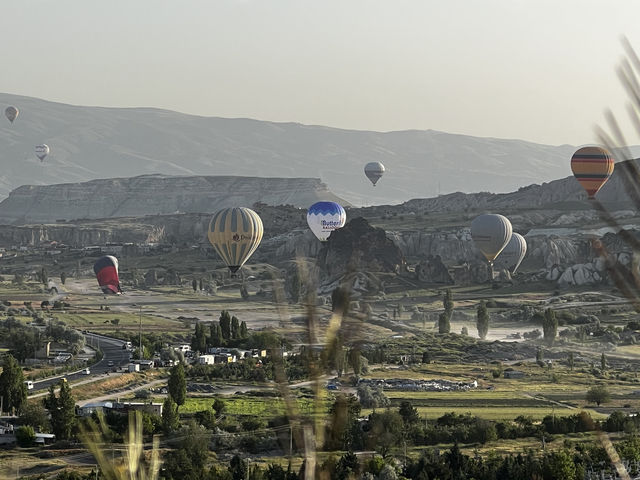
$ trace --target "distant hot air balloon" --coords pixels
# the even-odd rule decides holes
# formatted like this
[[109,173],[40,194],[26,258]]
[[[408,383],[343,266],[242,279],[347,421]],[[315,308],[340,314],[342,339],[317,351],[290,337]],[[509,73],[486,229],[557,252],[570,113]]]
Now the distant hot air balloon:
[[526,254],[527,248],[527,244],[525,238],[521,235],[515,232],[513,232],[510,240],[496,259],[495,263],[509,270],[513,273],[515,273],[521,262]]
[[497,214],[486,214],[476,217],[471,224],[471,234],[475,244],[485,257],[491,267],[494,260],[500,253],[508,243],[512,235],[512,226],[509,220],[504,216]]
[[38,145],[35,147],[35,151],[37,158],[39,158],[41,162],[43,161],[46,156],[50,153],[50,149],[49,148],[46,144],[41,144],[43,145]]
[[97,260],[93,268],[97,278],[99,286],[100,286],[104,294],[117,294],[121,293],[121,290],[119,282],[118,269],[118,260],[113,256],[103,256]]
[[311,230],[318,239],[323,242],[327,240],[331,232],[344,226],[346,221],[346,212],[342,206],[334,202],[318,202],[309,207],[307,215],[307,221]]
[[263,224],[257,213],[250,209],[242,207],[224,208],[214,214],[209,224],[208,237],[209,241],[233,274],[244,264],[257,248],[263,236]]
[[19,110],[15,107],[14,106],[10,106],[5,109],[5,115],[9,120],[12,124],[16,118],[17,118],[19,114]]
[[366,164],[364,170],[365,174],[373,184],[375,186],[378,180],[382,177],[385,172],[385,168],[383,164],[379,162],[371,162]]
[[602,186],[607,182],[614,170],[614,160],[606,149],[596,146],[589,146],[578,149],[571,158],[571,168],[575,177],[586,191],[589,199],[593,199]]

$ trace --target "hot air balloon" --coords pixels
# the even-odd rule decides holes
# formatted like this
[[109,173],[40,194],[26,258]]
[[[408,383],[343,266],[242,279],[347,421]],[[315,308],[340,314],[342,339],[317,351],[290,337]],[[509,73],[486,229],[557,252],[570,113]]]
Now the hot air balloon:
[[513,273],[515,273],[521,262],[526,254],[527,248],[527,244],[525,238],[521,235],[515,232],[513,232],[510,240],[496,259],[495,262],[500,266],[509,270]]
[[346,212],[342,206],[334,202],[328,202],[322,201],[314,204],[308,209],[307,220],[309,226],[311,230],[318,239],[323,242],[327,240],[331,232],[344,226],[346,222]]
[[257,248],[263,236],[263,224],[257,213],[250,209],[242,207],[234,207],[220,210],[214,214],[209,224],[208,237],[209,241],[228,267],[233,274],[244,264]]
[[596,146],[589,146],[578,149],[571,158],[571,168],[575,177],[586,191],[589,199],[594,199],[596,194],[609,178],[614,170],[614,160],[610,154],[603,148]]
[[475,244],[485,257],[491,267],[496,258],[508,243],[512,235],[512,226],[509,220],[504,216],[497,214],[485,214],[477,217],[471,222],[471,234]]
[[119,294],[122,292],[120,286],[118,272],[118,260],[113,256],[103,256],[97,260],[93,268],[97,278],[99,286],[100,286],[104,294]]
[[12,124],[16,118],[17,118],[19,114],[19,110],[15,107],[14,106],[10,106],[5,109],[5,115]]
[[35,151],[37,158],[39,158],[41,162],[43,161],[46,156],[50,153],[50,149],[49,148],[46,144],[41,144],[43,145],[38,145],[35,147]]
[[377,182],[383,175],[385,171],[385,168],[383,164],[379,162],[371,162],[366,164],[364,170],[365,174],[373,184],[375,186]]

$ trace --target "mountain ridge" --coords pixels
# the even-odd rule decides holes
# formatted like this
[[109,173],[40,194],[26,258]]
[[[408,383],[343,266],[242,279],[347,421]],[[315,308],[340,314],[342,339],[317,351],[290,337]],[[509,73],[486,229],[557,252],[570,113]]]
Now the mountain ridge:
[[[469,136],[430,129],[383,132],[351,130],[289,122],[272,122],[242,118],[231,119],[193,115],[150,107],[86,107],[0,93],[0,104],[18,106],[21,114],[14,123],[0,122],[0,198],[23,184],[50,184],[85,181],[100,178],[127,177],[156,173],[171,175],[218,175],[320,178],[335,194],[354,204],[362,205],[400,203],[411,198],[433,196],[440,192],[487,190],[497,192],[511,191],[523,185],[548,181],[570,174],[569,159],[575,148],[569,145],[551,146],[526,141]],[[363,168],[370,161],[381,161],[388,171],[374,189],[364,175]],[[48,144],[52,152],[42,163],[34,157],[33,147],[42,143]]]

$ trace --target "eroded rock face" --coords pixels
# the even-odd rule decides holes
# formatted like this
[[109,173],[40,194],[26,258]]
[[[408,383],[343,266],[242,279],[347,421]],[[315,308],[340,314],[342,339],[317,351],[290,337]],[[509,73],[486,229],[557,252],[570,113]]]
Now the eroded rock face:
[[186,176],[145,175],[137,177],[94,180],[88,182],[38,186],[26,185],[13,190],[6,199],[0,202],[0,224],[50,223],[59,220],[87,219],[186,213],[214,212],[222,208],[234,206],[251,206],[258,201],[266,205],[292,205],[305,208],[321,199],[334,199],[342,204],[346,203],[331,193],[319,179],[309,178],[269,178],[222,176]]
[[405,268],[405,261],[401,251],[387,236],[383,229],[372,227],[365,219],[360,217],[350,221],[342,228],[333,232],[318,256],[318,264],[327,275],[332,277],[355,271],[397,273]]
[[452,277],[449,272],[448,268],[444,264],[440,256],[430,256],[425,260],[420,262],[415,268],[416,277],[419,281],[429,283],[434,283],[453,284],[454,282]]

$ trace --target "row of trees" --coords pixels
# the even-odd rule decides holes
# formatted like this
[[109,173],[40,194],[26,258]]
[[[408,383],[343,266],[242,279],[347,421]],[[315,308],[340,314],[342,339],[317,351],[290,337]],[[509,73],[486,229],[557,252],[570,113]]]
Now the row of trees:
[[233,341],[237,341],[247,339],[249,335],[248,329],[245,321],[240,322],[238,318],[230,315],[229,311],[223,310],[220,315],[218,323],[212,322],[209,326],[209,331],[207,335],[207,328],[204,323],[199,322],[196,324],[195,331],[191,341],[191,347],[193,351],[204,352],[210,347],[218,347],[228,345]]

